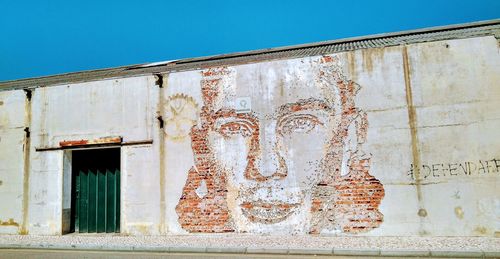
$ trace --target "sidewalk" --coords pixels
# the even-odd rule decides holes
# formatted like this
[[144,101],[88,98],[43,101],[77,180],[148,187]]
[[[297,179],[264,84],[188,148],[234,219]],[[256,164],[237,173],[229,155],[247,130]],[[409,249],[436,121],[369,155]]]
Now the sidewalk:
[[72,234],[61,236],[36,236],[4,235],[0,236],[0,249],[14,248],[33,249],[95,250],[120,251],[138,251],[182,253],[224,253],[247,254],[272,254],[337,255],[379,256],[421,256],[444,257],[500,257],[500,238],[486,237],[336,237],[314,236],[267,236],[224,234],[208,234],[173,236],[129,236],[94,234],[86,234],[80,235]]

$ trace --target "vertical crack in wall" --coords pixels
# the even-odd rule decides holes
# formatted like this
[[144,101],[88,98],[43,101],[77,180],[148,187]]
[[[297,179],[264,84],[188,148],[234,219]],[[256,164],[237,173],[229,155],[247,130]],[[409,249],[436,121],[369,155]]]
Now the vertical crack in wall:
[[[166,232],[165,222],[166,216],[165,177],[165,140],[163,128],[163,120],[158,120],[159,126],[159,152],[160,186],[160,217],[159,230],[160,234],[165,234]],[[159,98],[157,110],[159,113],[158,119],[162,117],[163,113],[164,99],[164,87],[168,78],[168,75],[163,76],[161,75],[154,75],[157,79],[157,83],[159,92]]]
[[410,71],[410,67],[407,46],[403,46],[403,64],[405,85],[407,106],[411,138],[412,153],[412,157],[414,168],[415,184],[417,195],[417,199],[419,208],[418,212],[417,212],[420,218],[420,230],[423,231],[422,226],[422,219],[428,215],[424,207],[421,186],[421,181],[420,170],[421,165],[420,158],[420,153],[418,137],[417,130],[417,120],[416,109],[413,102],[413,97],[411,85]]
[[23,146],[24,159],[23,178],[23,190],[22,213],[22,222],[21,226],[19,230],[19,234],[24,235],[28,234],[27,226],[28,224],[28,217],[29,195],[29,181],[30,159],[30,153],[31,143],[30,139],[31,113],[31,107],[32,89],[25,89],[26,96],[25,101],[25,134]]

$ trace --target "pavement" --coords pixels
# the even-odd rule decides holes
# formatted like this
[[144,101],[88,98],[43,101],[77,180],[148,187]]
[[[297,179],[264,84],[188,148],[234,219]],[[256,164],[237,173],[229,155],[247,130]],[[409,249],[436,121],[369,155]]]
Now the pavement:
[[[333,258],[337,259],[341,258],[348,259],[367,258],[363,256],[349,256],[297,255],[265,254],[238,254],[208,253],[172,253],[150,252],[142,252],[104,251],[63,250],[33,249],[2,249],[0,255],[0,259],[15,259],[19,258],[28,259],[108,259],[132,259],[136,258],[147,259],[195,259],[199,258],[204,259],[230,259],[234,258],[257,259],[295,259],[319,259]],[[381,257],[393,259],[406,257]]]
[[307,235],[285,236],[238,234],[209,234],[154,236],[132,236],[101,234],[71,234],[62,236],[0,235],[0,258],[8,252],[16,254],[16,250],[27,250],[31,249],[49,251],[72,251],[125,252],[170,254],[199,255],[199,257],[205,257],[210,254],[215,255],[262,256],[273,255],[280,256],[285,255],[292,256],[340,256],[383,257],[449,257],[453,258],[464,257],[477,257],[500,258],[500,238],[490,237],[371,237],[349,236],[313,236]]

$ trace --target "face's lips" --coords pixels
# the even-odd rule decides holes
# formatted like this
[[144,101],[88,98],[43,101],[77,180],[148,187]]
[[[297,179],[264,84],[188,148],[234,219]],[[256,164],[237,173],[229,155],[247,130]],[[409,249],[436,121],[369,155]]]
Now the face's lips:
[[242,210],[244,216],[246,216],[250,221],[255,222],[266,224],[272,224],[277,223],[283,221],[291,215],[300,204],[298,203],[284,203],[280,201],[272,202],[255,201],[253,202],[243,202],[240,206]]

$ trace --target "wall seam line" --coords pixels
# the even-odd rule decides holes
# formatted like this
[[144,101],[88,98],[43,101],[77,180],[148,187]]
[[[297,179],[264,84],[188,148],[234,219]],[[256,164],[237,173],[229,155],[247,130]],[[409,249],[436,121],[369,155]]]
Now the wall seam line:
[[[166,200],[165,187],[165,142],[163,128],[159,128],[159,146],[160,152],[159,156],[160,162],[159,160],[160,180],[160,220],[159,231],[161,235],[166,233],[165,221],[166,215],[166,203],[165,198]],[[164,86],[166,86],[167,79],[169,74],[162,74],[159,78],[160,82],[157,89],[159,90],[158,110],[159,116],[163,116],[164,94]]]
[[24,152],[23,183],[23,189],[22,212],[22,221],[21,226],[19,230],[19,234],[24,235],[28,234],[27,225],[28,225],[29,195],[29,181],[30,159],[31,140],[30,131],[31,125],[31,121],[32,101],[31,103],[32,95],[34,90],[26,90],[25,107],[25,127]]

